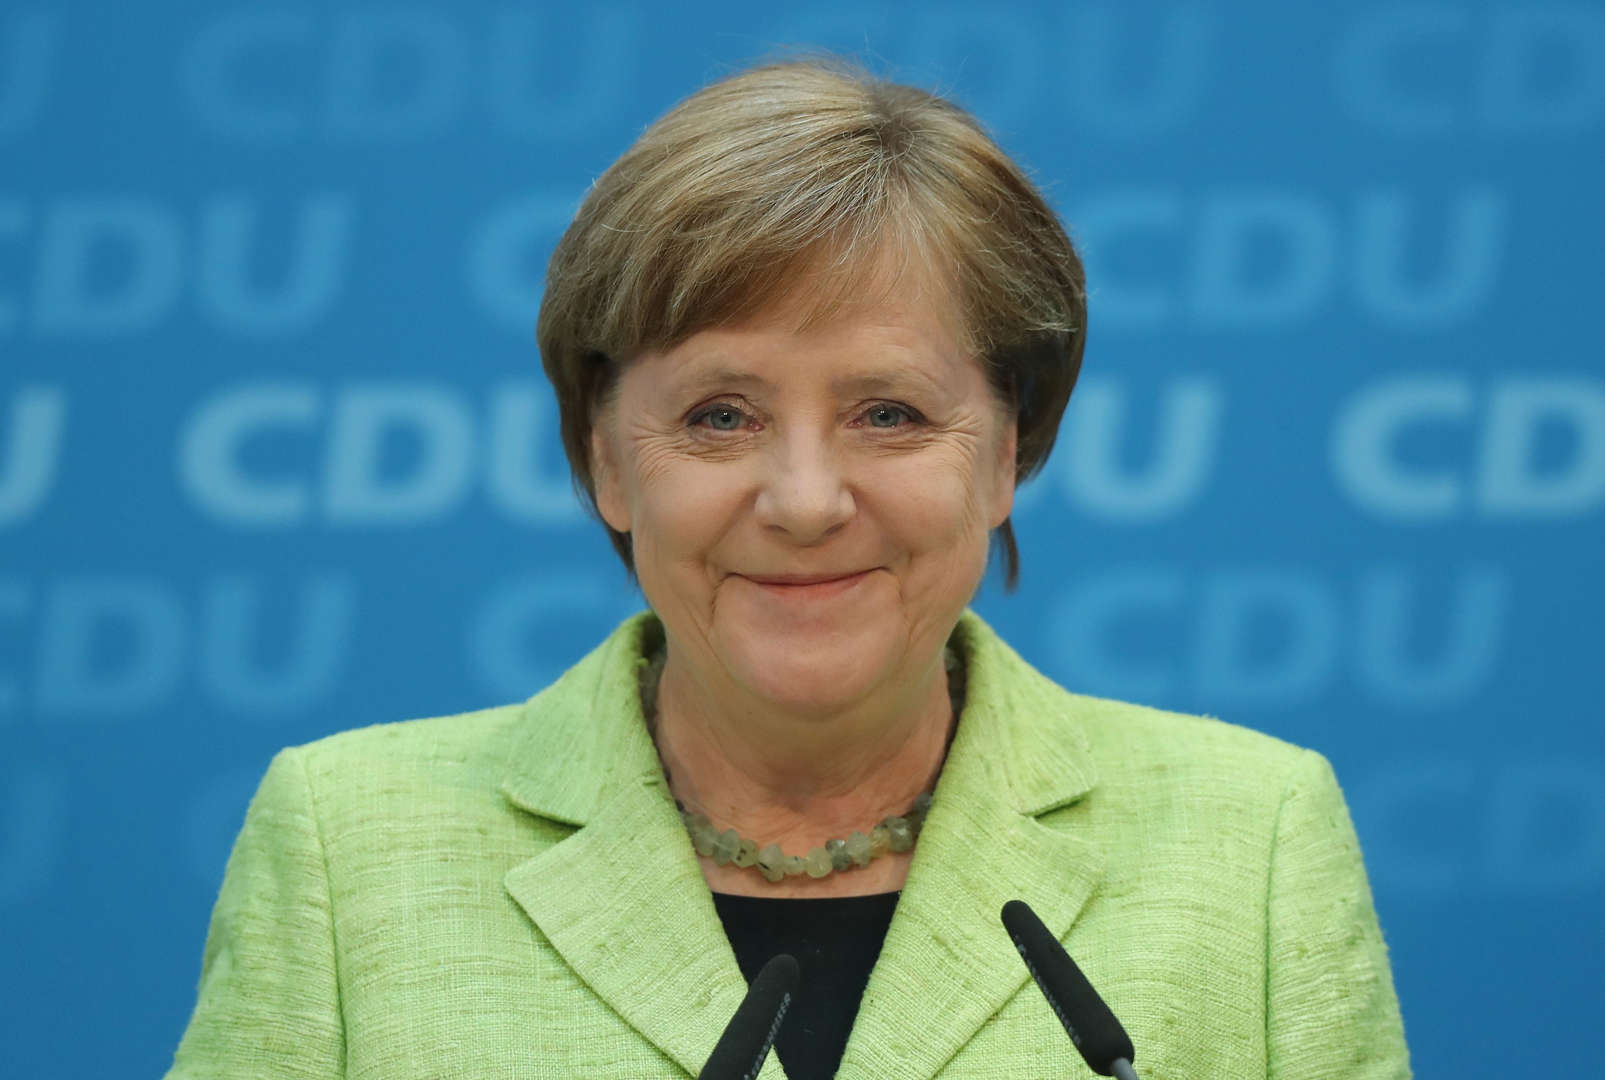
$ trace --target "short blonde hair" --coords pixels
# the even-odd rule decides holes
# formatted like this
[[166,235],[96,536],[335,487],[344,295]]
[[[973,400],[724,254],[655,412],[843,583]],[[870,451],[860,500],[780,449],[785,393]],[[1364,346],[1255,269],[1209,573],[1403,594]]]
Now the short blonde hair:
[[[1023,482],[1045,463],[1078,374],[1086,338],[1084,268],[1062,225],[1034,185],[963,108],[930,92],[882,80],[837,57],[816,57],[767,63],[716,82],[690,96],[654,124],[594,183],[550,259],[537,332],[543,365],[556,391],[564,445],[581,499],[598,519],[590,457],[591,430],[629,360],[644,351],[671,348],[699,330],[740,320],[803,291],[807,302],[799,330],[828,317],[872,283],[890,250],[951,289],[966,344],[985,366],[990,384],[1017,422],[1016,483]],[[1020,556],[1007,520],[993,535],[1006,558],[1006,587],[1017,584]],[[607,526],[612,544],[633,576],[630,537]]]

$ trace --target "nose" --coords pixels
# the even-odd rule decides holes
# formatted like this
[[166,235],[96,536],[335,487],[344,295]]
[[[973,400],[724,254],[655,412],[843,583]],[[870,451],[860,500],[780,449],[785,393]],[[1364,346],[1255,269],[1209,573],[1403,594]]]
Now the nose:
[[826,440],[812,434],[797,432],[792,437],[771,447],[763,466],[764,473],[756,501],[756,515],[765,528],[785,533],[793,542],[812,545],[841,529],[850,520],[856,509],[854,499],[837,454]]

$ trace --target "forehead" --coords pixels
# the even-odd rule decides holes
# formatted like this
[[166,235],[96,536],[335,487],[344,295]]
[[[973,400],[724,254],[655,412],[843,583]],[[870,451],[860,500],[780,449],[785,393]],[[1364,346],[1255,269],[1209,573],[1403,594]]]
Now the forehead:
[[708,393],[743,392],[766,396],[792,388],[823,389],[836,398],[923,393],[961,394],[969,385],[961,369],[967,357],[938,322],[905,321],[886,312],[866,310],[856,318],[845,318],[803,333],[781,321],[714,328],[695,335],[671,350],[643,358],[651,389],[674,402]]
[[823,295],[809,287],[808,277],[798,277],[794,287],[745,317],[698,331],[666,349],[648,351],[640,356],[659,379],[676,385],[745,383],[760,387],[800,376],[827,381],[834,392],[884,392],[923,382],[951,382],[965,367],[976,368],[952,295],[927,272],[915,272],[906,264],[891,273],[880,267],[873,275],[855,275],[854,292]]

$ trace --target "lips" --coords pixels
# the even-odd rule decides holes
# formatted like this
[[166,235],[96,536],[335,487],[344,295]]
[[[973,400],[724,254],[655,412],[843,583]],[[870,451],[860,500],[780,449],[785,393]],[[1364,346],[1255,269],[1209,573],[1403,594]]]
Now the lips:
[[831,572],[812,574],[745,575],[749,580],[758,584],[782,586],[796,586],[813,585],[846,580],[858,577],[870,571],[864,570],[858,571]]

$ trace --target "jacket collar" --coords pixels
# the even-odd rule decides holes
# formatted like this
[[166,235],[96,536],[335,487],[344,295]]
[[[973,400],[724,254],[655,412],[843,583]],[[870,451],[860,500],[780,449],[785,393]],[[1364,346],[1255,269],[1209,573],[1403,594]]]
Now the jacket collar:
[[[864,996],[838,1075],[842,1077],[930,1077],[1026,982],[1027,974],[998,918],[1006,899],[1024,898],[1060,938],[1067,932],[1101,876],[1102,853],[1072,831],[1050,828],[1036,817],[1085,798],[1097,781],[1087,739],[1076,717],[1078,699],[1036,672],[972,612],[963,613],[952,638],[967,668],[967,699],[904,890]],[[641,714],[637,677],[643,654],[663,633],[655,616],[645,611],[625,621],[601,645],[525,706],[501,790],[520,809],[573,827],[577,831],[507,873],[506,888],[582,980],[646,1038],[695,1076],[747,989],[666,786]],[[783,1075],[773,1054],[760,1076],[772,1080]]]

